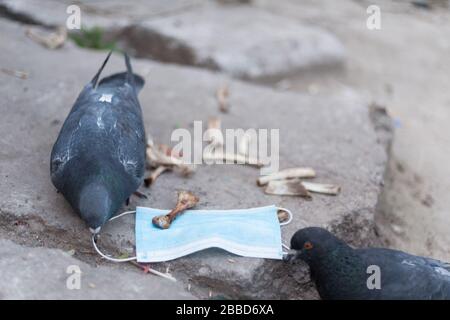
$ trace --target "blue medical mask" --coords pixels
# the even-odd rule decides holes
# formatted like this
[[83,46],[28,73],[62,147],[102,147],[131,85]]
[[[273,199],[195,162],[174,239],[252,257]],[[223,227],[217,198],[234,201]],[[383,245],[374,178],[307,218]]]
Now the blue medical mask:
[[162,210],[143,207],[137,207],[136,214],[136,249],[138,262],[159,262],[171,260],[208,248],[220,248],[241,256],[258,258],[281,259],[283,255],[280,226],[277,215],[277,207],[272,206],[258,208],[235,210],[187,210],[173,222],[169,229],[159,229],[152,224],[152,217],[167,214],[170,210]]
[[[136,211],[125,212],[110,219],[112,221],[127,214],[136,213],[136,257],[119,259],[106,255],[99,250],[96,243],[96,234],[92,238],[93,246],[101,256],[111,261],[120,262],[135,260],[143,263],[169,261],[208,248],[220,248],[241,256],[259,258],[282,259],[284,253],[281,246],[288,247],[282,244],[280,226],[288,224],[293,219],[290,210],[273,206],[234,210],[187,210],[173,222],[168,230],[155,227],[152,223],[152,217],[167,214],[171,210],[163,210],[144,207],[137,207]],[[280,224],[277,215],[278,210],[286,211],[290,217],[286,222]],[[150,270],[162,276],[168,277],[156,271]]]

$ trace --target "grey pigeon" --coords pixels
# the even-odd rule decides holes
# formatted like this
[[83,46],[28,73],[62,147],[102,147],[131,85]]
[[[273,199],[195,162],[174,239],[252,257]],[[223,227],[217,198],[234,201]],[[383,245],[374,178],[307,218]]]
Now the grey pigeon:
[[[412,255],[395,250],[380,248],[354,249],[323,228],[311,227],[297,231],[291,239],[291,248],[297,252],[285,258],[289,261],[300,259],[304,261],[309,265],[312,278],[322,299],[424,299],[450,299],[450,264],[428,258]],[[378,286],[374,280],[377,272],[380,277]]]
[[62,127],[51,154],[51,178],[54,185],[86,223],[93,233],[97,233],[107,220],[118,211],[121,206],[142,183],[145,169],[146,140],[141,108],[137,97],[138,91],[144,86],[144,81],[140,76],[133,74],[128,55],[124,54],[127,71],[106,77],[98,82],[101,73],[111,55],[110,52],[95,76],[83,89],[72,108]]

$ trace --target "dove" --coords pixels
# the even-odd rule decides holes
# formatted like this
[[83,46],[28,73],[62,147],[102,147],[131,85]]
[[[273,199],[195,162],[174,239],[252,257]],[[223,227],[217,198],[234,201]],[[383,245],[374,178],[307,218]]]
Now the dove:
[[450,299],[450,264],[429,258],[412,255],[401,251],[383,248],[374,248],[354,249],[325,229],[317,227],[302,228],[294,234],[291,240],[291,248],[297,252],[288,255],[285,260],[290,261],[301,259],[309,265],[311,277],[322,299],[356,299],[360,300],[373,299],[389,300],[394,299],[432,300],[437,299]]
[[65,198],[84,221],[93,233],[98,233],[107,220],[117,212],[121,206],[142,183],[145,169],[146,151],[146,138],[141,108],[137,95],[144,85],[143,78],[133,73],[128,55],[124,53],[126,72],[118,73],[98,80],[112,53],[110,51],[106,58],[94,77],[82,90],[69,113],[60,131],[51,153],[50,166],[51,180],[56,188]]

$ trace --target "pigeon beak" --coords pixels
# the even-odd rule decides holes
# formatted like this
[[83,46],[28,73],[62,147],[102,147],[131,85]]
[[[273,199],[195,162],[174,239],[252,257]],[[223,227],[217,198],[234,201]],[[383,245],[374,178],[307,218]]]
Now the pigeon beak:
[[289,263],[291,263],[298,259],[302,252],[291,249],[292,250],[289,250],[287,254],[283,257],[283,261]]
[[101,227],[98,227],[94,229],[93,228],[89,228],[90,232],[95,235],[99,233],[101,229]]

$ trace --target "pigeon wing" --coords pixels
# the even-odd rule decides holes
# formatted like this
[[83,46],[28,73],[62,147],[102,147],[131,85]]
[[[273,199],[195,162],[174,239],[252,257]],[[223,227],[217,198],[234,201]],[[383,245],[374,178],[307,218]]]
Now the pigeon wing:
[[450,299],[450,269],[448,264],[435,260],[418,256],[411,255],[400,251],[380,248],[372,248],[368,249],[357,249],[358,252],[364,259],[368,265],[376,265],[380,267],[381,273],[381,297],[385,299]]
[[63,125],[56,141],[52,149],[50,165],[51,179],[58,190],[62,187],[62,177],[65,167],[69,160],[77,156],[78,149],[74,147],[78,133],[81,127],[81,120],[83,115],[82,106],[89,100],[93,90],[92,85],[88,84],[84,88],[77,99]]

